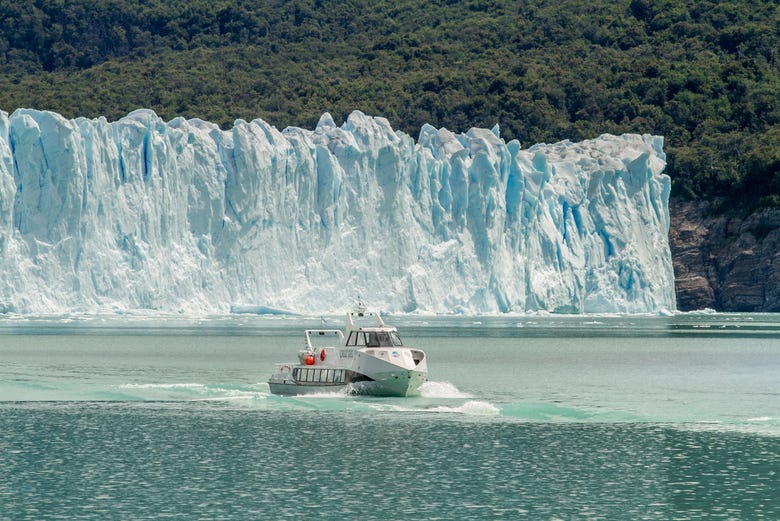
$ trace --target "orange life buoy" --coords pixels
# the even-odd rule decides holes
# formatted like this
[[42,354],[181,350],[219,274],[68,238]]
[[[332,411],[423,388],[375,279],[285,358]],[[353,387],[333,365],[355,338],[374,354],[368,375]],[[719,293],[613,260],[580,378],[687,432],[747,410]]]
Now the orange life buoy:
[[315,357],[312,355],[307,355],[305,359],[305,364],[308,365],[314,365],[315,363]]
[[326,357],[326,353],[325,349],[322,349],[320,352],[320,360],[323,361],[324,361]]

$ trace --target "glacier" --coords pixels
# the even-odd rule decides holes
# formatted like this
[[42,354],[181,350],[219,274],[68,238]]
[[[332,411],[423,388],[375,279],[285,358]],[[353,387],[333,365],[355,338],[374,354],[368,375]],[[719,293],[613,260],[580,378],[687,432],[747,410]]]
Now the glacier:
[[281,131],[261,120],[237,121],[229,131],[203,120],[178,118],[165,122],[149,109],[138,110],[117,121],[80,118],[69,120],[54,112],[22,109],[0,115],[0,312],[43,313],[154,311],[205,314],[252,308],[319,314],[340,312],[353,306],[358,296],[374,308],[388,312],[473,314],[544,311],[568,313],[644,313],[675,309],[674,278],[668,240],[670,179],[664,173],[663,137],[647,135],[606,135],[577,143],[538,144],[524,150],[518,140],[504,142],[497,127],[457,133],[424,124],[417,140],[392,128],[387,120],[354,111],[340,127],[326,112],[313,130],[290,127]]

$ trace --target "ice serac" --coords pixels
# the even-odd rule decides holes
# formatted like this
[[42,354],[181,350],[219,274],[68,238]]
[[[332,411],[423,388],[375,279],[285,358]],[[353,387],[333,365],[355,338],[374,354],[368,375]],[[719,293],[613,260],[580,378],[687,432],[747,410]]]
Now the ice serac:
[[225,312],[231,309],[274,309],[316,313],[340,312],[353,304],[358,295],[376,308],[394,312],[479,313],[545,310],[560,312],[651,312],[675,307],[673,274],[668,239],[669,178],[661,173],[665,165],[662,138],[648,135],[605,136],[578,143],[564,142],[527,148],[501,139],[498,127],[458,134],[424,125],[417,140],[392,128],[386,119],[353,112],[341,127],[326,113],[314,130],[291,128],[280,131],[261,120],[239,121],[227,132],[201,120],[176,119],[166,123],[149,110],[136,111],[118,121],[67,119],[50,112],[21,110],[0,116],[0,311],[39,313],[150,310],[198,313]]

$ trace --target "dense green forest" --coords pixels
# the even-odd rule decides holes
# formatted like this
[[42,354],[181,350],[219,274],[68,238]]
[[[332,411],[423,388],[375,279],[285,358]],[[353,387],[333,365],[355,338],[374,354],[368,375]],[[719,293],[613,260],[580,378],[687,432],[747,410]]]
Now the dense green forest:
[[524,144],[591,138],[603,133],[653,133],[665,136],[674,194],[694,198],[727,197],[730,203],[780,206],[780,9],[776,0],[536,0],[268,0],[0,0],[0,109],[10,112],[19,107],[50,109],[65,115],[116,119],[137,108],[153,108],[162,118],[197,117],[230,127],[235,119],[261,118],[281,128],[291,125],[313,128],[322,112],[329,111],[338,122],[354,109],[388,118],[393,126],[415,136],[424,122],[460,132],[473,126],[490,127],[499,122],[504,139],[518,139]]

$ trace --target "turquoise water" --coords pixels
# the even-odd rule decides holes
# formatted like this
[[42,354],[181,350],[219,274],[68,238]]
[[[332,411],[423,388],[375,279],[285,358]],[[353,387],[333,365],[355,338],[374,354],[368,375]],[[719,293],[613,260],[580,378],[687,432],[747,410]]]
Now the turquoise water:
[[[407,344],[427,350],[431,379],[420,398],[397,399],[342,396],[278,397],[269,394],[266,382],[274,363],[291,360],[302,342],[302,328],[321,326],[320,317],[258,317],[246,315],[194,318],[174,316],[34,317],[6,316],[0,324],[0,520],[93,519],[605,519],[780,519],[780,317],[773,315],[684,314],[668,317],[631,316],[391,317]],[[340,326],[339,317],[327,317],[328,326]]]

